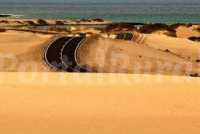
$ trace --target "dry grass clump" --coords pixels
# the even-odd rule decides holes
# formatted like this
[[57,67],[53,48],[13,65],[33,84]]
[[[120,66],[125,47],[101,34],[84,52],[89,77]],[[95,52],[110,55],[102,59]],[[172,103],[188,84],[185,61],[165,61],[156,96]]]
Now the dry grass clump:
[[2,28],[0,28],[0,32],[6,32],[6,29]]
[[190,40],[199,42],[200,41],[200,37],[197,37],[193,36],[188,38]]
[[196,30],[200,32],[200,26],[198,26]]
[[62,28],[54,26],[52,26],[47,29],[50,31],[63,32],[68,32],[70,31],[66,28]]
[[9,22],[6,20],[0,20],[0,23],[8,24]]
[[163,30],[171,32],[177,32],[172,28],[170,27],[166,24],[157,23],[155,24],[147,24],[141,27],[140,26],[139,32],[148,34],[151,33],[158,31],[162,31]]
[[56,21],[55,24],[58,25],[63,25],[66,24],[62,21]]
[[115,24],[111,24],[106,27],[104,31],[105,32],[120,32],[131,31],[135,31],[137,29],[134,25],[127,23],[117,23]]
[[172,37],[177,37],[177,36],[176,32],[166,32],[165,35]]
[[96,18],[94,19],[92,19],[92,21],[99,22],[104,22],[104,19]]

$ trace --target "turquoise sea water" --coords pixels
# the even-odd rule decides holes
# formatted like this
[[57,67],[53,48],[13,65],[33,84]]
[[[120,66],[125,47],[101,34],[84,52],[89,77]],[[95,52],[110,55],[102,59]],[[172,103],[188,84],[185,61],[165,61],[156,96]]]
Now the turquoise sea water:
[[200,3],[187,4],[181,3],[126,3],[120,2],[122,3],[83,3],[85,2],[79,3],[75,2],[67,3],[30,3],[0,3],[0,14],[17,14],[24,15],[24,18],[41,18],[56,19],[79,18],[77,19],[84,18],[102,18],[113,21],[118,22],[129,22],[150,23],[200,23]]

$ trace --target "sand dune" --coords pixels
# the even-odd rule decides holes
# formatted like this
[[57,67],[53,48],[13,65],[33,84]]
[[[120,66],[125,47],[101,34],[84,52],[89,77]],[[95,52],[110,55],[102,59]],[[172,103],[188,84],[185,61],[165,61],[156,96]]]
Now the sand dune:
[[[187,56],[187,52],[186,55],[183,51],[183,56],[177,55],[179,54],[162,51],[159,49],[163,48],[163,45],[159,45],[159,43],[161,44],[166,42],[171,41],[171,38],[165,36],[164,40],[157,40],[156,35],[152,35],[154,38],[151,39],[156,42],[154,43],[148,41],[148,43],[156,45],[154,46],[156,47],[150,46],[151,47],[144,45],[128,41],[124,41],[118,40],[108,39],[100,37],[92,37],[85,42],[79,49],[78,55],[79,63],[82,65],[90,66],[92,70],[99,72],[132,73],[151,73],[158,74],[156,73],[166,74],[185,75],[189,75],[193,73],[200,73],[199,64],[190,60],[191,59],[184,58],[184,56]],[[193,56],[196,51],[193,47],[192,49],[188,54]],[[182,47],[180,46],[175,50],[182,52]],[[172,48],[169,44],[169,47],[166,45],[165,49],[169,49],[169,52]],[[176,47],[180,44],[172,44]],[[159,48],[156,48],[158,44]],[[200,48],[198,45],[196,48]]]
[[[138,73],[163,74],[186,75],[196,74],[200,73],[199,63],[195,61],[199,61],[198,56],[200,49],[199,44],[185,39],[168,37],[163,35],[150,34],[145,36],[143,42],[134,41],[137,43],[128,41],[124,41],[118,40],[108,39],[98,36],[94,36],[90,37],[80,50],[79,52],[79,61],[81,65],[88,66],[91,70],[96,72],[119,73]],[[51,71],[44,62],[43,56],[43,52],[45,48],[52,39],[52,35],[45,35],[27,32],[8,31],[0,34],[0,42],[1,62],[0,71],[24,72],[36,72]],[[190,45],[186,44],[189,43]]]
[[12,71],[16,72],[21,71],[46,71],[47,69],[45,66],[42,58],[43,50],[48,41],[51,39],[52,35],[46,35],[36,34],[28,32],[8,31],[7,32],[1,33],[0,34],[0,57],[1,63],[0,70],[1,72],[5,71]]
[[44,133],[52,134],[57,133],[64,134],[68,133],[75,134],[79,133],[84,134],[109,134],[111,133],[120,134],[124,133],[129,134],[135,133],[144,134],[150,133],[159,134],[178,134],[176,133],[186,134],[190,133],[195,134],[199,134],[200,114],[200,110],[199,106],[200,100],[199,95],[200,81],[196,78],[170,76],[140,75],[114,74],[79,74],[57,73],[0,73],[1,78],[0,81],[0,129],[1,133],[7,134],[14,133],[18,134],[37,133],[39,134]]
[[[108,134],[112,133],[119,134],[134,134],[132,133],[145,134],[149,133],[158,134],[179,134],[200,134],[200,116],[200,90],[200,79],[191,77],[175,76],[199,72],[199,64],[195,61],[198,56],[199,44],[185,39],[175,38],[159,35],[152,34],[148,35],[143,39],[134,42],[108,39],[97,36],[90,37],[80,48],[78,55],[80,64],[89,65],[94,71],[103,72],[121,72],[125,73],[134,71],[132,65],[139,65],[140,69],[135,72],[143,74],[123,74],[111,73],[107,74],[97,73],[65,73],[51,72],[44,62],[43,57],[43,51],[46,46],[52,39],[52,35],[39,34],[27,32],[9,31],[0,33],[0,59],[1,63],[0,70],[0,132],[4,134],[25,134],[30,133],[45,134],[43,133],[53,134],[57,133],[62,134],[68,133],[73,134],[81,133],[82,134]],[[174,74],[173,76],[161,75],[148,75],[144,73]],[[191,71],[190,64],[193,67]],[[176,72],[173,72],[174,68]]]
[[146,45],[148,46],[156,49],[170,52],[186,59],[188,59],[192,61],[196,61],[200,60],[200,43],[191,41],[187,39],[179,38],[170,37],[165,35],[149,34],[143,34],[143,37],[139,37],[139,38],[143,38],[142,42],[140,42],[138,43],[142,45]]
[[176,33],[177,37],[182,38],[196,37],[200,37],[200,33],[198,30],[197,32],[197,27],[199,27],[199,25],[194,25],[190,27],[182,26],[181,26],[176,29]]

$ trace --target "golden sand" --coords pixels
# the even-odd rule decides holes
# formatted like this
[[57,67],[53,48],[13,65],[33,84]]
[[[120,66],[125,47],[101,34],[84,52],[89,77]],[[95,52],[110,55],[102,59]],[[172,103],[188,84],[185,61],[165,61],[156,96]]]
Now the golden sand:
[[[85,44],[80,48],[79,55],[79,61],[81,65],[85,65],[90,67],[94,71],[100,72],[131,73],[167,74],[182,75],[188,75],[200,72],[199,67],[199,63],[195,62],[199,60],[200,47],[199,43],[194,42],[187,39],[169,37],[165,35],[152,34],[146,35],[140,35],[144,36],[143,41],[138,42],[137,39],[135,42],[127,41],[122,41],[118,40],[108,39],[98,36],[94,37],[90,37]],[[27,32],[10,31],[0,33],[0,48],[1,56],[0,58],[1,62],[0,71],[3,72],[11,71],[12,72],[45,72],[50,70],[46,65],[43,58],[43,53],[45,48],[52,39],[53,36]]]
[[198,25],[194,25],[190,27],[181,26],[176,29],[176,31],[177,37],[182,38],[196,37],[200,37],[200,33],[198,30],[197,32],[197,27],[200,27]]
[[[54,133],[64,134],[68,133],[73,134],[81,133],[82,134],[131,134],[135,133],[140,134],[175,134],[179,133],[184,134],[200,134],[200,118],[200,79],[196,78],[175,76],[153,75],[141,74],[102,74],[58,73],[50,73],[48,67],[44,64],[42,53],[48,42],[52,39],[52,35],[45,35],[26,32],[8,31],[0,34],[0,44],[1,62],[4,61],[0,69],[0,132],[3,134],[31,134],[56,134]],[[80,52],[82,59],[79,58],[81,64],[93,65],[94,69],[98,69],[95,65],[100,62],[107,64],[100,70],[118,67],[123,70],[134,61],[141,63],[144,61],[149,61],[154,64],[158,60],[171,63],[194,62],[194,61],[168,53],[157,49],[168,49],[174,52],[183,45],[183,53],[178,53],[196,58],[196,48],[199,49],[194,42],[187,41],[192,43],[192,47],[184,45],[185,39],[172,39],[165,36],[149,35],[148,39],[149,44],[143,45],[127,41],[118,41],[102,38],[94,38],[95,44],[90,39],[87,47],[83,47],[79,50],[91,50],[84,54]],[[115,61],[111,68],[107,65],[110,63],[109,57],[114,53],[119,53],[118,57],[127,57],[122,55],[127,55],[131,57],[130,63],[124,59],[120,58],[121,63]],[[28,64],[31,68],[34,62],[37,66],[37,71],[32,68],[20,69],[20,65]],[[96,56],[98,62],[94,59],[95,51],[90,51],[99,49],[108,54],[100,53]],[[167,42],[173,42],[171,46],[159,43],[162,41]],[[13,71],[11,74],[5,71]]]
[[79,63],[86,66],[90,67],[94,71],[98,72],[117,73],[143,73],[164,74],[185,75],[189,75],[195,73],[200,73],[199,64],[197,62],[199,57],[200,47],[199,43],[194,43],[191,41],[184,39],[174,38],[162,35],[145,35],[148,36],[144,38],[145,42],[144,41],[140,44],[136,42],[108,39],[96,36],[97,37],[92,37],[86,40],[86,42],[79,48],[78,55]]
[[124,133],[129,134],[135,133],[144,134],[170,134],[178,134],[176,133],[187,134],[189,133],[196,134],[200,133],[199,125],[200,121],[200,80],[197,78],[170,76],[113,74],[79,74],[57,73],[0,73],[1,78],[0,81],[0,129],[1,133],[8,134],[15,133],[19,134],[36,133],[46,133],[51,134],[55,133],[64,134],[68,133],[75,134],[79,133],[84,134],[111,134],[109,133],[118,134]]
[[28,72],[35,71],[46,71],[47,69],[44,64],[43,56],[43,52],[45,47],[48,43],[50,40],[52,36],[50,35],[46,35],[36,34],[28,32],[10,31],[6,31],[8,32],[0,33],[0,59],[1,63],[0,70],[1,72],[5,72],[9,71],[13,72],[28,71]]

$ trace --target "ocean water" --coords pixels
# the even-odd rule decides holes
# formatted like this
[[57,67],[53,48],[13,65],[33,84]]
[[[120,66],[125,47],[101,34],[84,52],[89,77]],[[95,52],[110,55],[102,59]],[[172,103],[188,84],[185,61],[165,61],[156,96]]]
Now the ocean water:
[[102,18],[107,20],[111,20],[115,22],[126,22],[147,23],[200,23],[200,3],[142,3],[127,3],[123,2],[119,3],[87,3],[81,2],[83,3],[78,2],[64,3],[27,3],[0,3],[0,14],[15,14],[24,15],[23,18],[36,18],[59,19],[68,19],[68,18],[72,19],[93,18]]

